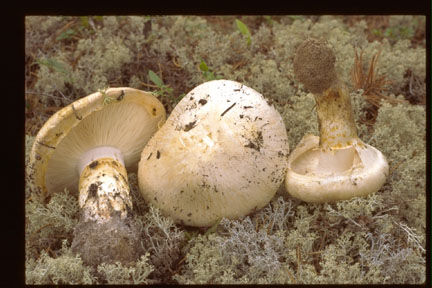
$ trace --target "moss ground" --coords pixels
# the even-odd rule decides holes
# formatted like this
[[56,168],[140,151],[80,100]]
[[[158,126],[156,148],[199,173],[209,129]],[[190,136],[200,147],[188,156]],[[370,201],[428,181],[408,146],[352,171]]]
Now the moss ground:
[[[365,198],[357,198],[330,204],[310,204],[294,199],[281,190],[265,208],[243,219],[232,221],[224,219],[216,226],[209,229],[197,229],[177,225],[144,202],[139,193],[135,173],[129,175],[134,201],[135,221],[140,230],[144,254],[131,266],[101,263],[96,267],[88,267],[71,250],[73,233],[79,214],[76,196],[61,190],[47,205],[37,202],[30,189],[26,188],[26,284],[79,284],[198,283],[202,284],[235,283],[376,283],[419,284],[426,280],[426,129],[426,61],[425,16],[176,16],[112,16],[94,17],[28,16],[25,22],[26,84],[26,154],[39,129],[53,113],[75,100],[105,87],[128,86],[156,93],[169,114],[182,97],[198,84],[219,77],[238,81],[260,92],[271,101],[282,115],[287,128],[291,151],[305,134],[318,132],[313,98],[293,76],[293,59],[296,47],[308,36],[324,37],[335,50],[337,71],[350,88],[355,116],[360,138],[379,149],[386,155],[390,165],[390,176],[380,191]],[[366,73],[372,58],[380,51],[375,72],[376,77],[385,76],[389,83],[369,89],[354,82],[351,76],[356,51],[363,51],[363,61],[360,66]],[[241,20],[249,28],[250,40],[237,29],[235,19]],[[369,102],[371,91],[386,96],[387,100]],[[164,85],[156,85],[149,76],[150,70],[157,74]],[[203,61],[209,69],[203,70]]]

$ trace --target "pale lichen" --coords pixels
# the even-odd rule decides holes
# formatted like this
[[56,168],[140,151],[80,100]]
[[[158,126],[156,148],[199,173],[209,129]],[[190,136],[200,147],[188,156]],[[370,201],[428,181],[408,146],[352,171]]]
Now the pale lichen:
[[105,283],[109,285],[119,285],[132,284],[134,285],[151,284],[151,282],[148,278],[148,275],[155,269],[152,265],[148,263],[149,254],[148,253],[140,257],[136,262],[134,266],[125,266],[118,262],[113,264],[109,264],[103,263],[96,268],[100,278],[99,283]]
[[71,285],[84,284],[92,284],[96,283],[96,278],[89,267],[86,267],[79,256],[73,254],[68,247],[67,241],[66,240],[62,242],[62,247],[59,253],[61,255],[57,257],[50,257],[47,252],[42,251],[40,257],[36,260],[31,258],[26,260],[26,284],[48,285],[51,284],[62,285],[67,284]]

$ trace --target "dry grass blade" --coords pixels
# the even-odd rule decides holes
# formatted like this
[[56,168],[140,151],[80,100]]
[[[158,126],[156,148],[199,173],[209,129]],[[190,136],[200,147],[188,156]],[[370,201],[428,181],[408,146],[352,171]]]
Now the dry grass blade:
[[363,55],[363,51],[360,52],[360,55],[355,49],[355,59],[353,67],[351,72],[351,76],[352,82],[355,88],[360,90],[363,86],[363,77],[364,79],[362,65],[363,61],[362,57]]
[[394,104],[407,102],[408,101],[396,99],[383,94],[384,91],[388,90],[388,85],[390,85],[392,81],[387,80],[385,75],[377,76],[376,71],[378,59],[382,50],[380,50],[374,55],[372,57],[369,64],[368,72],[365,76],[363,69],[363,50],[359,53],[355,49],[355,60],[353,68],[351,72],[351,76],[353,84],[356,89],[363,89],[363,95],[369,103],[378,108],[382,99],[386,100],[390,103]]
[[297,251],[296,249],[297,255],[297,268],[296,275],[297,279],[299,279],[299,275],[301,267],[302,260],[301,257],[300,245],[297,245]]
[[287,267],[284,267],[284,268],[288,275],[290,279],[293,284],[297,284],[297,283],[296,279],[295,279],[293,274],[291,273]]
[[242,58],[240,61],[234,64],[233,65],[233,69],[236,70],[246,65],[248,61],[246,58]]

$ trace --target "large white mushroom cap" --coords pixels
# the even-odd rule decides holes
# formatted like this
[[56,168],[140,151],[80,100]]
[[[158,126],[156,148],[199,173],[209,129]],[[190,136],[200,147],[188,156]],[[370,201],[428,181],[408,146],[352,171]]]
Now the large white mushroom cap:
[[135,169],[142,150],[144,146],[150,138],[165,121],[165,109],[158,99],[149,93],[131,88],[110,88],[105,91],[97,92],[76,101],[57,112],[46,122],[36,137],[30,154],[29,175],[31,182],[35,188],[40,190],[42,197],[62,190],[66,187],[72,192],[78,189],[78,183],[82,169],[93,160],[107,156],[113,156],[129,170]]
[[282,118],[275,108],[258,92],[237,82],[225,80],[215,80],[200,85],[191,91],[178,103],[164,125],[151,139],[142,152],[138,168],[138,180],[140,189],[144,198],[180,223],[193,226],[210,226],[223,217],[235,219],[261,208],[269,202],[285,178],[289,148],[286,130]]

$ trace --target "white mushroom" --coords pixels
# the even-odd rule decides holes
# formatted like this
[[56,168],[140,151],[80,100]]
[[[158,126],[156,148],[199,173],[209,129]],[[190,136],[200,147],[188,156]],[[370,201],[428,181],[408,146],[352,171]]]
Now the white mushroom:
[[[118,218],[114,222],[125,219],[132,208],[126,170],[136,170],[141,151],[150,138],[165,121],[165,110],[162,104],[152,94],[130,88],[111,88],[104,91],[98,92],[78,100],[54,114],[44,125],[36,137],[30,156],[29,171],[30,183],[43,199],[47,199],[51,194],[62,191],[67,188],[72,192],[79,191],[79,204],[82,209],[82,216],[81,223],[76,227],[92,226],[92,230],[99,225],[105,225],[108,230],[113,217]],[[76,235],[73,243],[87,241]]]
[[164,125],[151,139],[142,152],[138,170],[139,187],[145,199],[162,210],[164,214],[170,216],[177,222],[192,226],[210,226],[223,217],[235,219],[261,208],[269,202],[283,181],[286,171],[289,149],[286,129],[279,113],[263,96],[254,90],[237,82],[225,80],[215,80],[200,85],[191,91],[178,103]]
[[335,69],[335,57],[333,52],[324,41],[313,39],[308,39],[299,46],[294,61],[294,71],[298,80],[302,82],[308,90],[314,93],[319,124],[320,136],[306,135],[289,157],[288,170],[285,181],[286,190],[293,196],[308,202],[323,202],[349,199],[356,196],[363,196],[378,191],[385,181],[388,173],[388,164],[382,153],[373,147],[364,143],[358,138],[348,90],[345,84],[338,79]]

